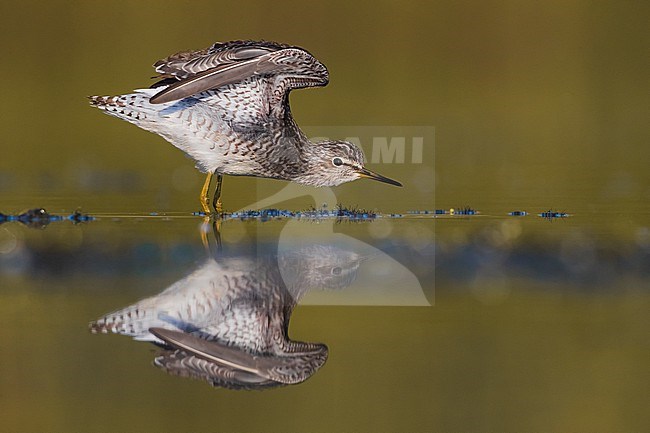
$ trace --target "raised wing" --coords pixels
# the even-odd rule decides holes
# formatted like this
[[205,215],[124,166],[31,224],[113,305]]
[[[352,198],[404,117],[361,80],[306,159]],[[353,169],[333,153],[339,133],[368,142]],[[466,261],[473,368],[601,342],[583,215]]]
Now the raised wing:
[[160,74],[160,78],[174,78],[179,80],[187,78],[210,69],[234,63],[286,48],[293,48],[288,45],[264,41],[233,41],[222,43],[215,43],[211,47],[201,50],[195,51],[179,52],[157,62],[153,65],[156,71]]
[[237,41],[220,44],[216,44],[206,50],[176,54],[155,64],[156,71],[161,73],[161,78],[166,79],[173,78],[178,80],[151,98],[149,102],[157,104],[175,101],[209,90],[236,83],[255,76],[273,78],[272,85],[283,94],[293,89],[298,88],[326,85],[329,79],[327,68],[304,49],[270,42]]

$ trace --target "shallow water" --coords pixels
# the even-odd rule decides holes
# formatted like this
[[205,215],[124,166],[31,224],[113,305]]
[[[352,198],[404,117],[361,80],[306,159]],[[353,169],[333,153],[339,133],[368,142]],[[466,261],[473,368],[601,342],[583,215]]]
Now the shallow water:
[[[77,210],[95,219],[75,224],[67,219],[29,226],[17,221],[0,223],[0,430],[9,432],[134,431],[458,432],[648,431],[650,260],[650,158],[647,5],[640,2],[380,2],[373,6],[337,0],[305,6],[304,2],[220,2],[195,0],[191,7],[181,2],[24,2],[0,5],[0,46],[4,55],[4,92],[0,102],[0,213],[15,216],[38,207],[65,218]],[[310,137],[352,138],[363,147],[371,169],[404,183],[403,189],[361,179],[328,191],[294,187],[280,181],[226,177],[222,196],[226,210],[278,208],[294,211],[339,204],[381,214],[358,221],[302,218],[225,220],[216,227],[195,214],[203,178],[188,159],[164,140],[88,107],[86,95],[125,93],[151,84],[152,63],[170,53],[239,38],[268,39],[304,46],[329,67],[331,83],[325,88],[292,92],[291,112]],[[101,324],[123,314],[134,323],[112,328],[130,335],[103,334]],[[477,215],[413,214],[408,211],[466,209],[476,209]],[[142,340],[152,339],[151,327],[172,346],[164,348]],[[211,344],[163,332],[168,329],[206,337]],[[569,217],[546,219],[537,215],[545,211],[566,212]],[[511,211],[527,211],[526,217],[508,216]],[[217,337],[201,334],[201,323]],[[396,153],[378,151],[392,143]]]
[[[634,431],[644,411],[645,385],[637,379],[645,370],[650,236],[641,230],[635,242],[623,242],[596,230],[585,232],[581,216],[549,221],[536,216],[508,217],[379,218],[362,222],[326,220],[223,221],[219,228],[197,216],[103,215],[88,223],[55,222],[40,230],[12,222],[1,225],[2,327],[4,360],[1,374],[3,389],[12,390],[2,401],[9,431],[67,431],[99,426],[113,430],[203,430],[218,427],[227,430],[247,430],[284,425],[291,407],[291,431],[324,431],[353,429],[421,430],[433,425],[498,430],[545,424],[551,416],[558,425],[617,425]],[[219,281],[242,270],[255,289],[222,308],[266,315],[273,311],[270,290],[287,290],[291,295],[280,306],[298,304],[288,318],[290,339],[327,345],[325,365],[308,372],[305,382],[262,391],[234,391],[242,384],[206,383],[206,376],[181,377],[153,364],[164,352],[152,344],[121,335],[95,335],[88,330],[89,323],[148,297],[158,304],[154,326],[182,329],[178,316],[191,323],[192,314],[183,312],[198,293],[221,289]],[[177,301],[160,301],[161,292],[176,283]],[[38,417],[30,416],[25,407],[41,407]],[[264,412],[264,422],[251,415]],[[606,410],[625,401],[616,411]],[[322,425],[313,423],[325,415]]]

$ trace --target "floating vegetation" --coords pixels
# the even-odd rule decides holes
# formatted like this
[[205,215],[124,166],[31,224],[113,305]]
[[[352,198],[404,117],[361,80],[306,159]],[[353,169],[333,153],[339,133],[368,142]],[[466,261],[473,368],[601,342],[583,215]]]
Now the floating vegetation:
[[373,219],[377,217],[377,213],[373,211],[362,208],[354,207],[350,208],[346,208],[338,203],[337,208],[337,218],[362,219]]
[[414,215],[428,215],[441,214],[445,214],[448,212],[447,211],[439,209],[440,210],[411,210],[407,211],[407,214]]
[[92,221],[95,219],[94,217],[86,214],[84,214],[79,210],[75,210],[72,214],[67,217],[67,219],[75,224],[77,224]]
[[[393,213],[381,214],[371,210],[354,206],[345,206],[338,203],[334,209],[329,209],[326,204],[318,208],[312,207],[298,211],[274,208],[255,210],[245,210],[234,212],[226,212],[217,217],[226,220],[256,220],[264,222],[275,219],[293,219],[322,220],[333,219],[337,221],[367,221],[379,218],[393,219],[424,216],[431,217],[443,215],[456,216],[473,216],[481,214],[479,211],[468,206],[459,208],[426,210],[409,210],[404,213]],[[42,208],[34,208],[16,215],[0,213],[0,224],[7,222],[19,222],[29,227],[42,228],[53,222],[68,221],[77,224],[93,221],[97,218],[77,210],[70,214],[51,214]],[[549,220],[570,217],[569,213],[550,210],[536,214]],[[528,212],[521,210],[513,210],[506,215],[517,217],[527,216]],[[165,213],[151,212],[145,215],[152,217],[162,217],[169,218]],[[205,212],[191,212],[192,216],[205,217],[211,215]]]
[[549,210],[538,214],[538,216],[550,220],[560,218],[566,218],[570,216],[568,213],[555,211],[549,209]]
[[246,220],[255,219],[263,221],[266,221],[270,219],[289,218],[295,217],[295,213],[288,210],[272,209],[264,209],[260,210],[245,210],[237,212],[227,213],[222,214],[222,218],[227,219],[235,219]]
[[449,214],[452,215],[460,215],[467,216],[478,215],[479,213],[480,212],[468,206],[467,206],[457,209],[453,208],[449,210]]
[[55,215],[50,215],[45,209],[41,208],[34,208],[26,211],[16,216],[12,216],[8,221],[17,221],[29,227],[36,228],[40,228],[44,227],[50,223],[63,220],[63,217]]
[[235,219],[246,220],[253,219],[263,221],[267,221],[271,219],[277,219],[288,218],[318,220],[322,219],[353,220],[369,220],[377,218],[377,213],[373,211],[361,208],[353,207],[346,207],[340,204],[335,207],[332,211],[325,206],[318,208],[313,207],[300,211],[294,211],[278,209],[247,210],[223,214],[221,218],[228,219]]
[[456,209],[451,207],[449,210],[444,209],[426,210],[411,210],[407,211],[407,214],[412,215],[460,215],[465,216],[478,215],[480,212],[468,206],[467,206]]
[[49,214],[44,208],[34,208],[17,215],[7,215],[0,213],[0,223],[9,222],[19,222],[31,228],[43,228],[53,222],[57,222],[67,220],[77,224],[77,223],[86,222],[94,220],[94,217],[82,213],[78,210],[71,214],[66,216]]
[[515,216],[519,217],[522,216],[526,216],[529,214],[525,211],[516,210],[508,213],[509,216]]

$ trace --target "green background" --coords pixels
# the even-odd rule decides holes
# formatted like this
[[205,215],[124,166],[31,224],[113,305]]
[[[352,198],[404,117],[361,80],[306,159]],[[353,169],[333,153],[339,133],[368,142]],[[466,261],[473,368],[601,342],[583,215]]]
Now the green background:
[[[0,46],[3,83],[0,107],[0,212],[13,213],[40,206],[57,213],[81,208],[92,214],[199,210],[197,198],[203,179],[181,152],[156,136],[88,107],[86,95],[124,93],[151,84],[152,63],[174,52],[234,39],[269,39],[305,47],[329,68],[331,81],[328,87],[292,93],[292,110],[298,124],[316,126],[434,126],[436,145],[425,148],[425,160],[434,171],[435,197],[418,197],[407,181],[403,190],[362,180],[335,189],[340,202],[396,213],[415,208],[471,206],[483,212],[484,219],[441,219],[428,226],[394,222],[392,236],[413,243],[435,241],[440,254],[487,246],[501,252],[521,243],[584,271],[584,279],[607,265],[622,263],[634,271],[591,283],[602,291],[590,291],[553,275],[540,282],[485,264],[487,274],[470,280],[436,277],[422,281],[424,292],[436,305],[431,308],[298,307],[292,320],[292,338],[327,342],[331,352],[327,365],[305,384],[262,393],[235,393],[163,374],[151,366],[152,349],[123,337],[89,335],[86,322],[144,296],[154,294],[191,271],[191,267],[169,271],[169,257],[149,276],[120,275],[108,267],[92,275],[61,266],[61,272],[16,275],[0,271],[0,430],[13,431],[547,431],[648,431],[648,275],[644,271],[650,245],[650,143],[649,3],[620,1],[244,2],[170,1],[0,2]],[[106,218],[92,226],[59,225],[38,232],[9,222],[0,227],[0,246],[17,245],[11,254],[52,254],[52,263],[67,253],[82,260],[87,249],[118,252],[141,246],[197,240],[196,221],[113,224]],[[282,187],[282,182],[227,177],[224,186],[225,206],[234,210]],[[534,217],[504,221],[506,212],[521,208],[533,213],[551,208],[575,215],[572,219],[550,222]],[[376,169],[398,180],[410,179],[412,166],[388,165]],[[368,240],[373,232],[364,226],[355,236]]]
[[[192,170],[192,163],[161,138],[89,108],[84,97],[96,94],[120,94],[151,84],[153,62],[176,51],[206,47],[215,41],[244,38],[276,40],[305,47],[329,67],[332,82],[325,88],[293,92],[292,109],[299,124],[320,126],[355,125],[435,126],[436,202],[446,208],[467,204],[479,209],[495,204],[547,206],[596,212],[619,209],[628,214],[647,209],[650,196],[649,143],[648,8],[646,2],[514,1],[478,2],[257,2],[193,1],[153,2],[140,1],[22,2],[1,4],[0,47],[3,58],[4,95],[0,100],[0,129],[3,133],[0,163],[0,194],[6,213],[32,205],[69,210],[81,205],[90,212],[114,210],[118,201],[126,211],[195,210],[202,177]],[[336,189],[343,202],[367,196],[366,206],[404,212],[399,201],[411,191],[360,181]],[[253,202],[245,192],[257,187],[279,189],[281,182],[234,179],[224,185],[224,197],[235,208]],[[396,178],[408,179],[409,167],[396,165],[383,169]],[[431,148],[426,147],[425,160],[432,161]]]

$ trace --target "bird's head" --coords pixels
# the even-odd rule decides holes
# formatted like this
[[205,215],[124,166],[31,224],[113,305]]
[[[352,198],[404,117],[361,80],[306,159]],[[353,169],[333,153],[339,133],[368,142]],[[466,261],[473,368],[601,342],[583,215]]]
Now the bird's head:
[[301,179],[303,183],[315,186],[335,186],[361,178],[367,178],[401,187],[402,183],[371,171],[364,167],[364,155],[362,150],[356,145],[350,142],[342,141],[324,141],[311,144],[309,149],[310,167],[309,172]]

